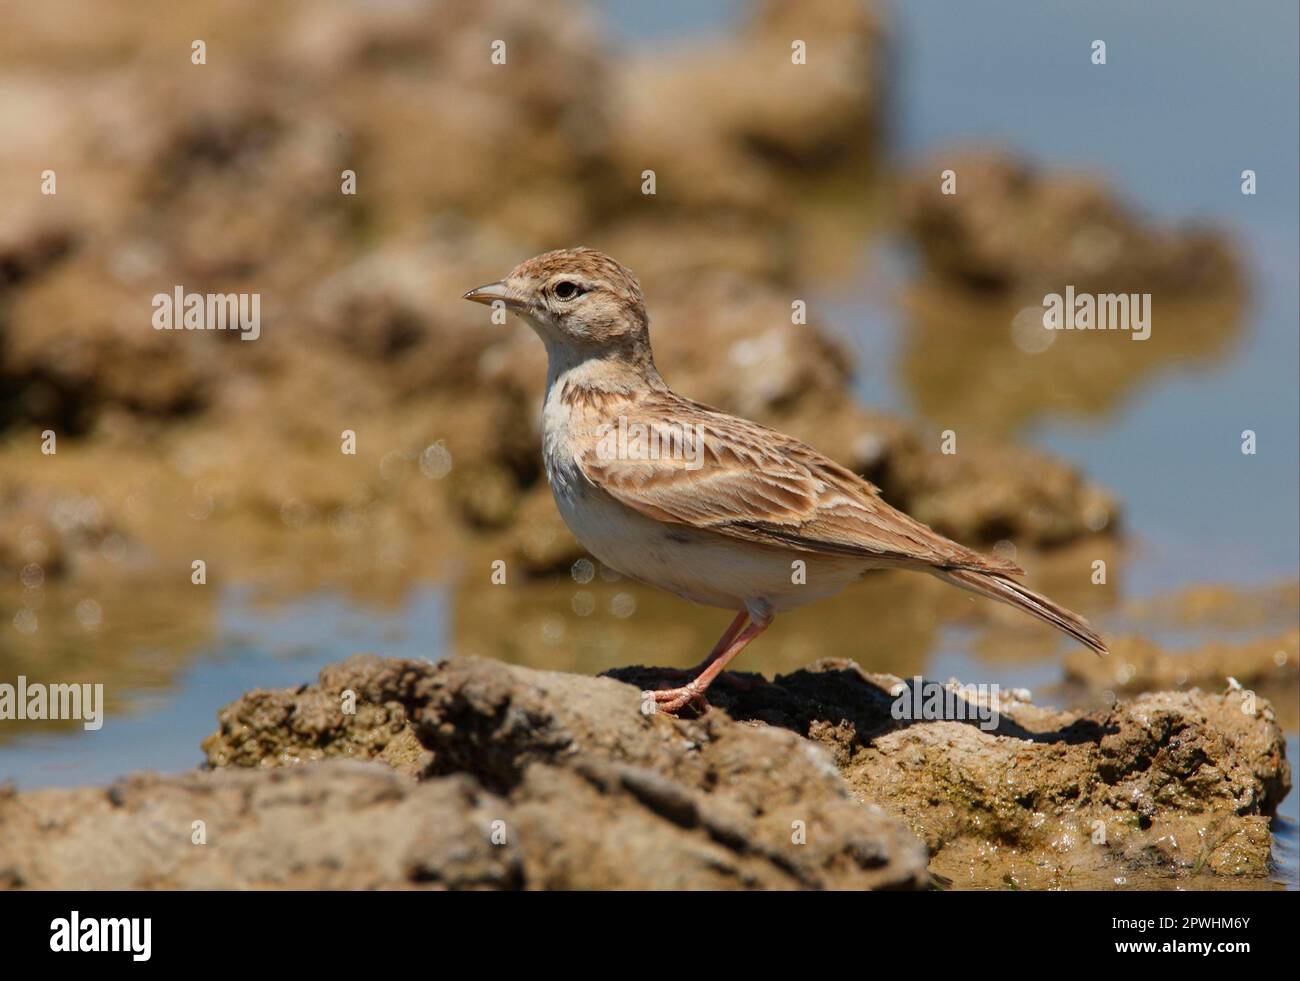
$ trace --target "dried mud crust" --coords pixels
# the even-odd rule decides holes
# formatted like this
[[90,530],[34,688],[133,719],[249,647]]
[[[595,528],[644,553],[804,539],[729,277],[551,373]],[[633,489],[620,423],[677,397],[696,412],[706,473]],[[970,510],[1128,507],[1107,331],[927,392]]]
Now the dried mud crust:
[[[1268,703],[1239,693],[1165,692],[1143,695],[1090,714],[1054,711],[1003,695],[998,726],[988,733],[968,721],[896,721],[890,710],[899,678],[865,673],[852,661],[823,661],[769,683],[716,685],[709,695],[716,709],[697,719],[645,718],[638,690],[671,681],[663,669],[625,668],[599,679],[461,658],[433,665],[360,656],[326,670],[320,684],[291,691],[251,693],[222,712],[222,728],[204,743],[210,761],[270,765],[316,755],[371,755],[391,759],[391,738],[381,746],[361,705],[386,706],[381,728],[391,734],[401,712],[413,740],[429,755],[407,758],[408,773],[421,766],[426,775],[470,774],[492,792],[510,795],[531,766],[629,765],[650,776],[667,800],[693,800],[698,814],[698,794],[740,802],[751,818],[764,813],[775,841],[819,793],[831,765],[859,803],[899,817],[932,851],[931,869],[963,885],[1036,887],[1091,884],[1139,875],[1176,879],[1200,873],[1261,879],[1268,875],[1270,817],[1291,783],[1281,734]],[[358,714],[349,721],[338,708],[343,690],[359,692]]]
[[[222,713],[221,730],[204,743],[212,763],[246,763],[178,777],[131,776],[105,789],[48,790],[0,796],[0,882],[13,887],[143,887],[760,888],[917,889],[930,884],[925,847],[899,819],[855,801],[824,750],[786,730],[740,724],[720,713],[692,723],[645,717],[638,692],[613,680],[535,671],[483,660],[457,659],[438,665],[363,657],[326,670],[319,686],[250,694]],[[418,757],[394,756],[394,746],[413,733],[432,755],[419,781],[410,776]],[[358,694],[356,715],[342,711],[345,690]],[[204,821],[206,845],[191,842],[195,820]],[[404,773],[365,759],[402,761]]]
[[[1270,849],[1269,819],[1291,785],[1283,738],[1269,703],[1234,689],[1218,695],[1199,691],[1147,693],[1087,715],[1044,708],[1002,696],[997,727],[987,732],[971,721],[895,721],[890,711],[900,678],[867,674],[850,660],[824,661],[766,685],[717,689],[712,701],[735,716],[791,729],[827,747],[856,795],[903,817],[933,851],[931,869],[961,884],[1039,888],[1121,882],[1133,875],[1178,877],[1206,873],[1250,877],[1268,876]],[[654,684],[655,671],[632,669],[617,674],[638,684]]]

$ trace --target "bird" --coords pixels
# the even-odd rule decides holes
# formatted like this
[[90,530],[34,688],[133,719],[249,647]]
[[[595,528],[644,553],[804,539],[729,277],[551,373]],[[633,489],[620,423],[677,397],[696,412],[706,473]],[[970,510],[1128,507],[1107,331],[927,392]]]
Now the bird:
[[548,367],[541,421],[544,468],[560,515],[583,548],[616,572],[698,603],[734,611],[734,619],[686,684],[644,694],[651,709],[674,715],[687,707],[707,709],[706,690],[729,663],[770,626],[776,615],[837,593],[875,569],[903,569],[929,573],[951,584],[1021,609],[1105,656],[1106,644],[1082,617],[1018,582],[1024,571],[1009,560],[984,555],[960,545],[887,503],[876,485],[789,435],[676,394],[654,366],[645,298],[635,275],[613,258],[588,246],[546,252],[520,263],[504,279],[467,291],[464,300],[503,307],[525,320],[545,345]]

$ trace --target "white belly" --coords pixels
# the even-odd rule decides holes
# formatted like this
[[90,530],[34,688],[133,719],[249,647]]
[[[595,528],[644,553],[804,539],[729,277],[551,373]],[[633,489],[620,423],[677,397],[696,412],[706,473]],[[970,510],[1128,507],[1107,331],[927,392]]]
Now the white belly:
[[552,475],[551,486],[560,514],[581,545],[603,563],[622,574],[702,604],[737,610],[764,606],[776,614],[833,594],[861,576],[865,565],[859,560],[797,553],[754,545],[680,525],[666,524],[641,515],[586,482],[576,470]]

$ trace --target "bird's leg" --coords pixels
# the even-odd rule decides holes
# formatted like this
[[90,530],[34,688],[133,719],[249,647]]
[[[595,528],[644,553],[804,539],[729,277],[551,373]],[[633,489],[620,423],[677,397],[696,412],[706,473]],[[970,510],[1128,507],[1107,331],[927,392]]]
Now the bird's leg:
[[679,688],[652,692],[658,711],[673,714],[689,703],[702,699],[704,693],[717,676],[725,669],[726,665],[771,624],[774,617],[769,613],[758,619],[753,619],[736,634],[731,639],[722,652],[711,658],[702,672],[688,684]]
[[749,615],[747,610],[742,610],[736,616],[705,659],[686,673],[690,675],[697,675],[705,670],[720,656],[724,653],[748,620]]
[[669,678],[692,680],[706,669],[718,657],[727,649],[748,618],[748,610],[742,610],[733,620],[706,658],[694,666],[686,669],[661,669],[660,673]]
[[[737,615],[707,657],[701,662],[692,668],[673,673],[692,679],[698,676],[725,652],[749,618],[748,610],[744,610]],[[742,690],[751,690],[757,683],[751,679],[742,679],[733,674],[720,677],[719,680]],[[700,702],[706,704],[701,697]]]

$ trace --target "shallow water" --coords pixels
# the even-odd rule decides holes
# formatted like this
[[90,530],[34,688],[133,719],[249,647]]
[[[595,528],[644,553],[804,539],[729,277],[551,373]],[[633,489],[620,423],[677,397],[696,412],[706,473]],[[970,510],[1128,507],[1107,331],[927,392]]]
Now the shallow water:
[[[52,734],[32,733],[2,747],[3,775],[22,787],[100,784],[132,770],[179,772],[203,763],[199,743],[215,729],[216,710],[252,689],[291,687],[315,678],[321,668],[362,651],[381,652],[387,656],[436,659],[449,649],[446,597],[442,590],[431,587],[414,590],[394,611],[379,614],[337,594],[321,594],[268,610],[252,603],[249,589],[230,590],[218,605],[212,643],[201,646],[187,668],[178,671],[163,690],[136,690],[93,736],[73,729]],[[146,641],[140,644],[139,657],[150,657]]]
[[[1163,221],[1206,220],[1232,229],[1251,280],[1249,305],[1225,350],[1182,356],[1175,344],[1146,368],[1138,384],[1096,413],[1063,406],[1035,413],[1009,431],[1072,461],[1119,495],[1133,544],[1122,555],[1122,598],[1151,596],[1198,582],[1262,585],[1300,576],[1298,335],[1300,245],[1297,141],[1297,7],[1281,4],[1255,20],[1230,5],[1205,5],[1189,17],[1185,2],[1092,2],[1085,8],[1005,2],[969,2],[959,22],[942,0],[909,0],[895,11],[899,41],[896,137],[902,162],[967,138],[1019,147],[1044,165],[1095,168],[1129,201]],[[251,602],[251,583],[222,593],[210,627],[157,682],[128,684],[128,697],[93,739],[76,730],[20,737],[0,747],[0,773],[23,787],[101,783],[132,769],[181,770],[200,762],[199,741],[214,728],[216,710],[252,687],[281,687],[311,680],[322,666],[359,651],[435,659],[452,652],[485,654],[549,667],[593,671],[637,661],[694,664],[727,618],[615,580],[587,586],[564,581],[502,592],[463,582],[418,587],[393,608],[378,609],[330,592],[268,608]],[[787,618],[740,666],[768,672],[790,670],[818,656],[852,656],[876,670],[1030,687],[1047,702],[1060,679],[1059,652],[1034,633],[1031,655],[989,656],[988,649],[1019,634],[935,624],[933,594],[891,578],[863,592]],[[945,425],[964,411],[960,396],[916,382],[902,365],[924,354],[902,298],[913,275],[912,259],[889,239],[867,241],[856,274],[827,288],[819,308],[858,351],[862,400]],[[736,6],[619,1],[605,5],[620,34],[666,40],[698,26],[717,27]],[[1291,793],[1276,824],[1278,880],[1296,889],[1298,797]],[[128,657],[145,664],[173,644],[144,630],[129,641]],[[1092,37],[1108,39],[1111,63],[1098,71],[1085,57]],[[1238,174],[1247,166],[1261,174],[1258,197],[1240,196]],[[1260,433],[1260,453],[1244,458],[1236,447],[1245,427]],[[1161,642],[1191,645],[1205,638],[1147,626]],[[1152,345],[1180,330],[1156,311]],[[1115,627],[1116,610],[1084,608],[1105,629]],[[595,608],[584,615],[573,604],[581,592]],[[1288,758],[1297,760],[1297,734],[1289,732]],[[944,617],[964,608],[945,599]]]

